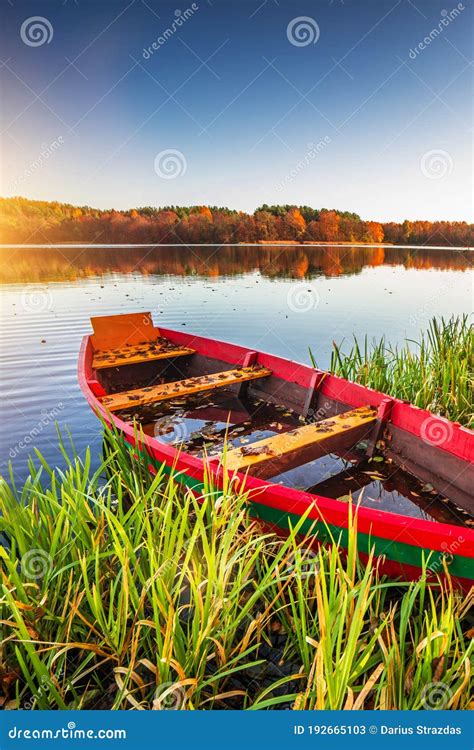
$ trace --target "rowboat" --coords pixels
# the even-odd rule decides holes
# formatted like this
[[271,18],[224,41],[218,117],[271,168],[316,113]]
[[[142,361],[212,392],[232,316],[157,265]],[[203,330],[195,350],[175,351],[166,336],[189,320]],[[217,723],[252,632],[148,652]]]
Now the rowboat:
[[220,488],[228,476],[248,493],[250,513],[264,525],[283,535],[304,517],[300,531],[318,544],[334,540],[344,549],[352,523],[357,522],[359,557],[366,562],[372,551],[382,572],[393,578],[416,581],[424,568],[436,581],[448,568],[453,582],[466,590],[474,583],[474,466],[474,432],[398,399],[306,365],[230,343],[155,326],[149,312],[91,318],[93,333],[84,337],[80,351],[78,371],[81,389],[92,409],[108,424],[113,424],[134,452],[144,451],[151,471],[173,472],[185,486],[200,494],[206,475]]

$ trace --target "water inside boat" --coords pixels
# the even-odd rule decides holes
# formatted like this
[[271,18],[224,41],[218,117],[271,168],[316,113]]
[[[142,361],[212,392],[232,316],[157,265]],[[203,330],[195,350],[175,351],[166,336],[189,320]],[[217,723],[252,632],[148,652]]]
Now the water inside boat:
[[[228,449],[240,448],[311,423],[311,418],[305,418],[286,406],[270,403],[245,394],[237,396],[231,389],[222,388],[209,393],[200,393],[151,405],[129,408],[118,413],[126,421],[136,420],[146,434],[164,441],[198,457],[220,455],[226,445]],[[364,506],[405,516],[469,527],[474,526],[473,517],[428,483],[424,484],[384,456],[382,449],[369,460],[366,455],[367,443],[361,443],[342,455],[331,453],[280,474],[271,477],[271,482],[346,502],[351,499]]]

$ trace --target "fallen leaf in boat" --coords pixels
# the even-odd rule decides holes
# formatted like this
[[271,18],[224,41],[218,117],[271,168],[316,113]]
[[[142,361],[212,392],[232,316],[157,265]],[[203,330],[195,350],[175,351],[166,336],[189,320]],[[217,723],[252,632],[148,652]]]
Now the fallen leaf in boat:
[[275,455],[269,446],[254,446],[250,445],[248,446],[240,448],[242,455]]
[[351,498],[351,495],[349,494],[345,495],[342,495],[336,499],[342,502],[350,502]]

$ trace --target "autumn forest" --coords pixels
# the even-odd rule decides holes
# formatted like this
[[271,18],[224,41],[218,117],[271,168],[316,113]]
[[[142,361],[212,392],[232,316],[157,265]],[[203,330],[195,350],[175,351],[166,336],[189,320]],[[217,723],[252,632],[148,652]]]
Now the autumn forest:
[[270,206],[264,203],[251,214],[226,208],[201,206],[189,207],[145,207],[124,211],[95,209],[87,206],[80,207],[56,202],[37,201],[17,197],[13,198],[0,198],[0,241],[4,244],[84,243],[111,244],[197,244],[201,243],[218,244],[268,242],[342,242],[375,244],[382,243],[408,245],[472,246],[474,242],[474,225],[464,222],[430,221],[411,221],[383,223],[363,219],[354,213],[332,209],[285,205]]

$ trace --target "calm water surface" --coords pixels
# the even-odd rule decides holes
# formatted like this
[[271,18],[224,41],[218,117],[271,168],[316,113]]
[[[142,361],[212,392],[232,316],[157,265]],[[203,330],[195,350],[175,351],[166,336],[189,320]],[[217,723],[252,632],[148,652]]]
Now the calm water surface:
[[51,464],[62,463],[56,444],[55,421],[69,428],[80,453],[90,444],[96,464],[100,453],[101,442],[98,424],[81,395],[77,383],[76,366],[81,337],[90,331],[89,316],[151,310],[156,323],[227,340],[307,363],[310,346],[320,366],[328,366],[332,341],[349,340],[353,334],[377,338],[384,335],[393,343],[402,342],[405,336],[415,339],[431,317],[471,312],[472,306],[472,253],[465,251],[381,248],[323,247],[238,247],[214,248],[193,247],[9,249],[0,247],[0,284],[2,303],[0,342],[2,362],[1,392],[2,416],[0,424],[1,470],[4,474],[11,458],[16,481],[26,477],[28,456],[35,444]]

